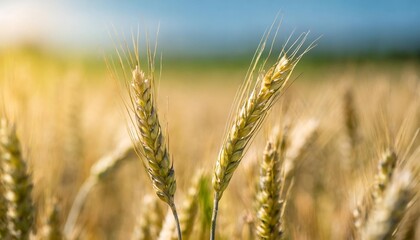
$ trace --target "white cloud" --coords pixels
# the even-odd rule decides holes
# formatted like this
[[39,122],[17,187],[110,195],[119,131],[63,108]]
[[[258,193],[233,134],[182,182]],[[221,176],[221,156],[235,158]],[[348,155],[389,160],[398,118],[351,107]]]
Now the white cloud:
[[59,44],[70,45],[77,45],[85,43],[89,38],[97,36],[105,28],[101,27],[102,23],[98,16],[92,16],[88,15],[86,9],[77,9],[69,5],[53,1],[12,1],[0,4],[0,44],[4,46],[17,45],[24,43],[29,43],[43,45]]

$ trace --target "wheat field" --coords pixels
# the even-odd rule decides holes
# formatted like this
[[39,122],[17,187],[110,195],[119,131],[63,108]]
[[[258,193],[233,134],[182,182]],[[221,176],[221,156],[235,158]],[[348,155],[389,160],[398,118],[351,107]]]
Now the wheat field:
[[[204,66],[172,61],[156,63],[154,78],[144,56],[139,64],[136,59],[123,69],[113,67],[112,57],[105,59],[66,58],[35,51],[12,50],[1,54],[0,65],[0,127],[1,189],[0,234],[2,239],[178,239],[173,213],[178,217],[183,239],[341,239],[420,239],[419,181],[420,159],[420,66],[418,61],[394,59],[319,63],[304,56],[297,62],[280,60],[269,62],[261,73],[268,74],[270,65],[281,75],[270,82],[269,91],[256,87],[263,99],[248,97],[252,85],[245,85],[244,95],[238,99],[238,89],[244,83],[251,58],[230,65],[217,62]],[[214,199],[218,199],[217,228],[211,230]],[[248,110],[255,102],[257,110]]]

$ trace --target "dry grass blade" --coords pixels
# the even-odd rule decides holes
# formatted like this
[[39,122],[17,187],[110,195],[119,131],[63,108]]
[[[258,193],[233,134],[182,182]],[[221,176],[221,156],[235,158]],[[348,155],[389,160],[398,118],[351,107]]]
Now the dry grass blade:
[[22,156],[20,143],[15,131],[15,127],[9,123],[6,119],[0,119],[0,156],[2,172],[1,182],[4,188],[4,197],[7,208],[7,235],[3,239],[18,239],[22,240],[29,239],[29,235],[34,222],[34,208],[31,195],[32,189],[32,183],[31,178],[28,172],[26,164]]

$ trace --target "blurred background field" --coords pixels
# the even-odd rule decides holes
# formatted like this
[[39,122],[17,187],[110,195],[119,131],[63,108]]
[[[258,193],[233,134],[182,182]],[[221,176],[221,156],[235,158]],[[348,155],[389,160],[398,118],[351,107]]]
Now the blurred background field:
[[[125,107],[127,91],[123,86],[124,79],[115,79],[106,63],[116,58],[115,49],[119,42],[131,41],[132,33],[140,32],[140,45],[144,47],[145,31],[153,41],[159,24],[158,54],[162,56],[157,98],[161,123],[167,131],[170,152],[173,157],[178,186],[176,201],[180,205],[190,183],[193,172],[201,168],[212,173],[235,94],[245,76],[258,42],[277,14],[283,19],[276,45],[277,52],[293,30],[298,34],[310,30],[310,40],[322,36],[317,47],[305,56],[294,71],[292,84],[275,107],[236,173],[221,204],[219,224],[221,239],[247,239],[247,216],[253,213],[253,185],[259,172],[256,168],[272,126],[289,124],[292,129],[302,127],[309,121],[317,122],[316,138],[300,158],[293,192],[286,215],[288,234],[294,239],[344,239],[348,234],[352,211],[357,199],[372,181],[378,159],[387,147],[394,148],[401,160],[400,168],[418,166],[420,139],[416,136],[420,123],[420,4],[414,1],[368,3],[361,1],[346,3],[331,2],[322,4],[306,1],[291,3],[270,1],[266,3],[217,2],[213,4],[188,1],[173,3],[90,1],[63,2],[59,1],[1,1],[0,6],[0,111],[15,123],[33,176],[38,230],[44,225],[50,198],[56,198],[60,204],[62,225],[80,186],[90,173],[90,167],[101,157],[114,150],[120,141],[129,139],[128,129],[131,125]],[[131,236],[138,216],[145,211],[142,207],[143,196],[154,192],[138,158],[123,165],[121,170],[96,187],[89,196],[75,229],[81,239],[126,239]],[[350,157],[346,145],[346,100],[349,93],[357,116],[357,142]],[[418,225],[418,205],[407,214]]]

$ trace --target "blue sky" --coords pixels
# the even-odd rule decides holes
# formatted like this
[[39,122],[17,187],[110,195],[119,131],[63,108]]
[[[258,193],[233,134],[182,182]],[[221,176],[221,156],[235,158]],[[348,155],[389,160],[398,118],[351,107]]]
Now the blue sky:
[[271,24],[278,13],[283,17],[280,39],[287,37],[293,29],[298,33],[309,30],[314,38],[322,35],[318,49],[336,52],[373,51],[378,52],[392,50],[409,51],[413,49],[420,50],[420,1],[321,1],[248,1],[233,0],[229,1],[133,1],[90,0],[58,1],[49,0],[32,1],[0,1],[0,46],[6,47],[23,43],[33,43],[59,49],[87,49],[95,51],[106,49],[110,46],[113,38],[108,35],[114,28],[128,36],[140,26],[142,32],[147,28],[152,35],[160,24],[159,42],[163,51],[176,53],[193,52],[239,53],[255,48],[265,29]]

